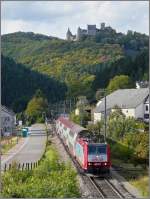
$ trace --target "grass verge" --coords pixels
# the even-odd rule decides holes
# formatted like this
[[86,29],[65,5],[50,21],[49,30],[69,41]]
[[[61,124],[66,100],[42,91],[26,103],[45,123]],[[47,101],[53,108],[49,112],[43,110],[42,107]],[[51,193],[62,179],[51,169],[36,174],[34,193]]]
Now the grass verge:
[[148,173],[147,169],[145,169],[141,166],[139,165],[135,167],[134,165],[130,163],[126,163],[123,161],[119,159],[116,159],[112,158],[112,164],[118,168],[118,166],[122,168],[118,169],[118,173],[126,179],[127,181],[138,189],[142,196],[147,197],[149,196],[149,192],[148,185],[149,182]]
[[2,155],[6,153],[12,148],[16,145],[20,138],[18,137],[19,138],[15,137],[14,137],[11,139],[5,141],[7,142],[3,142],[6,140],[3,140],[1,146],[2,144],[2,149],[1,152],[2,150]]
[[2,190],[2,196],[4,197],[27,198],[65,198],[80,197],[78,185],[77,186],[76,172],[72,169],[70,163],[66,164],[62,162],[60,162],[59,156],[56,150],[51,145],[47,145],[46,151],[38,167],[35,169],[31,171],[18,171],[15,166],[9,171],[3,174],[2,185],[3,189]]

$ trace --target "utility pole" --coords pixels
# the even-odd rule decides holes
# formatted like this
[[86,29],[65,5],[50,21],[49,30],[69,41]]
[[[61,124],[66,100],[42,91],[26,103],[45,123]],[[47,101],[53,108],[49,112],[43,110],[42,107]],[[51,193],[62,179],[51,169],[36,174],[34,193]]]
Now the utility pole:
[[64,99],[64,115],[66,112],[65,101]]
[[107,116],[106,103],[106,94],[104,94],[105,96],[104,95],[105,103],[105,135],[104,138],[106,142],[106,136],[107,124]]
[[107,129],[107,105],[106,94],[106,90],[104,89],[100,89],[101,92],[103,97],[104,97],[104,140],[106,143]]

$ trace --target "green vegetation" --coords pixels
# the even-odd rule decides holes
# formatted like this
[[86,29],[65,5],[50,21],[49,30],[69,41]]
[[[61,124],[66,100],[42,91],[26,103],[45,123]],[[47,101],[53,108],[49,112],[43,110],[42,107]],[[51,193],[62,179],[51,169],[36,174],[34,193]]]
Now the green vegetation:
[[80,125],[85,127],[87,125],[88,121],[90,121],[91,120],[90,115],[87,111],[88,108],[89,110],[89,103],[86,97],[87,96],[80,96],[79,95],[78,100],[76,104],[76,109],[78,112],[78,114],[75,114],[75,111],[72,111],[70,114],[70,119],[74,122]]
[[92,133],[92,138],[95,138],[97,142],[102,142],[103,144],[104,140],[104,136],[102,135],[102,131],[104,124],[104,122],[103,121],[99,121],[95,124],[91,124],[87,125],[87,129]]
[[6,153],[17,144],[20,138],[18,137],[13,137],[9,138],[3,138],[1,141],[1,148],[2,146],[1,153],[4,154]]
[[[109,143],[111,150],[111,159],[113,166],[121,168],[118,172],[128,180],[132,184],[137,187],[143,196],[148,196],[149,192],[148,191],[148,179],[149,147],[149,134],[146,130],[144,122],[137,121],[131,117],[126,118],[119,107],[115,106],[114,109],[115,111],[111,113],[107,122],[107,142]],[[96,136],[98,141],[103,138],[103,122],[97,122],[97,124],[93,124],[86,126],[92,134],[92,136]]]
[[85,111],[80,109],[80,111],[83,111],[81,112],[83,113],[79,112],[81,113],[78,115],[75,114],[75,111],[71,112],[70,115],[70,120],[73,121],[73,122],[85,127],[87,124],[87,123],[90,119],[90,118],[89,114]]
[[47,76],[31,70],[25,67],[24,65],[20,64],[16,64],[12,59],[2,56],[2,69],[1,67],[2,73],[2,104],[7,105],[5,106],[10,107],[16,112],[21,112],[26,109],[27,104],[28,102],[33,96],[37,89],[39,89],[44,93],[48,100],[48,102],[52,103],[64,99],[66,90],[66,86],[62,83],[59,82],[54,79]]
[[149,195],[149,179],[148,174],[144,176],[142,175],[139,176],[138,179],[134,180],[136,179],[133,179],[129,181],[131,184],[139,189],[141,193],[144,197],[148,197]]
[[147,197],[149,196],[149,191],[148,187],[149,183],[148,170],[144,168],[141,167],[141,165],[139,165],[135,167],[134,164],[127,162],[124,161],[119,158],[114,158],[112,153],[112,157],[111,159],[113,166],[118,166],[122,168],[118,170],[119,174],[123,176],[126,180],[138,189],[142,196]]
[[29,125],[34,123],[36,122],[40,123],[45,121],[45,117],[44,114],[46,114],[48,107],[48,102],[44,95],[43,94],[40,90],[37,90],[35,94],[31,100],[29,102],[27,106],[27,110],[26,108],[25,114],[27,117],[29,124]]
[[[137,80],[148,79],[148,36],[135,32],[130,32],[126,35],[113,32],[106,34],[97,35],[95,39],[89,38],[85,38],[77,42],[70,42],[55,38],[37,34],[20,32],[4,35],[2,37],[2,53],[6,56],[13,58],[18,63],[24,64],[25,67],[46,75],[46,76],[57,79],[57,81],[65,83],[67,86],[67,91],[63,87],[62,89],[55,87],[50,89],[43,87],[44,91],[49,92],[49,94],[45,93],[49,101],[54,101],[49,97],[52,94],[54,100],[58,100],[63,98],[65,93],[68,98],[82,95],[86,95],[90,99],[94,98],[94,93],[100,88],[106,88],[110,80],[117,75],[128,75],[134,83]],[[31,94],[22,94],[17,100],[20,100],[26,104],[31,99]],[[16,100],[16,96],[15,100],[10,98],[12,103]],[[36,87],[39,88],[42,90],[40,85]],[[3,100],[6,105],[11,103],[7,103]],[[19,105],[20,101],[15,103]],[[53,83],[48,85],[54,85]]]
[[110,81],[107,88],[108,93],[114,92],[115,90],[129,88],[133,88],[135,86],[129,77],[130,76],[124,75],[119,75],[121,76],[116,76],[112,79]]
[[39,166],[35,169],[31,171],[19,171],[17,170],[15,164],[14,166],[11,170],[3,174],[2,178],[2,196],[4,197],[25,198],[29,197],[30,198],[65,198],[80,197],[78,186],[77,187],[76,173],[71,167],[69,163],[67,164],[60,162],[58,154],[52,146],[48,146],[44,157]]
[[[138,122],[133,118],[129,118],[131,117],[126,118],[119,108],[117,110],[111,113],[109,118],[108,125],[108,140],[111,146],[111,150],[114,157],[117,158],[124,160],[122,161],[127,161],[133,163],[136,167],[136,165],[141,164],[144,168],[148,163],[148,141],[149,135],[148,133],[144,131],[144,124],[140,122]],[[144,132],[140,132],[142,127]]]
[[[119,171],[122,176],[123,176],[132,184],[137,187],[143,196],[148,196],[149,192],[148,191],[148,170],[147,172],[148,165],[149,159],[148,161],[149,153],[149,136],[148,132],[144,131],[145,127],[144,123],[140,122],[138,122],[133,118],[126,118],[123,114],[120,109],[117,109],[116,111],[111,114],[109,119],[108,126],[108,141],[110,145],[111,149],[112,163],[117,166],[121,166],[123,168]],[[140,131],[143,130],[143,132]]]

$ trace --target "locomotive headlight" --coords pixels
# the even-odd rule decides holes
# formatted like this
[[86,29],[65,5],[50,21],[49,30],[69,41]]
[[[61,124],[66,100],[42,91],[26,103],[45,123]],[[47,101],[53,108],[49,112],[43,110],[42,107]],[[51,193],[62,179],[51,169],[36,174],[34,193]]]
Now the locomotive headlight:
[[89,162],[88,164],[89,166],[93,164]]
[[107,163],[104,163],[104,165],[107,165]]

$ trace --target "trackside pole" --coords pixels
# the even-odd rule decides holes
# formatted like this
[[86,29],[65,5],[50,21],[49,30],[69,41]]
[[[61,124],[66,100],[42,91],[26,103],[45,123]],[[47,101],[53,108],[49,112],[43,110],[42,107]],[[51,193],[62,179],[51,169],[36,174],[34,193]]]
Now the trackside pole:
[[105,100],[105,133],[104,138],[106,143],[106,133],[107,123],[107,119],[106,106],[106,93],[104,98]]

